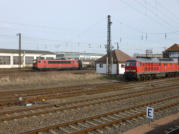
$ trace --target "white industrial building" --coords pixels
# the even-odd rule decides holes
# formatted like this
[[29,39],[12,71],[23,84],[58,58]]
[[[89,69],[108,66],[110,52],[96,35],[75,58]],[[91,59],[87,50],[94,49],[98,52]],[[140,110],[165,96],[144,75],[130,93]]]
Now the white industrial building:
[[55,53],[57,54],[57,58],[73,59],[78,59],[82,61],[82,67],[90,67],[95,68],[95,61],[105,55],[103,54],[98,53],[94,53],[78,52],[64,52],[63,51]]
[[[112,51],[111,52],[113,61],[112,68],[112,74],[117,74],[121,75],[124,74],[125,70],[125,64],[126,60],[130,59],[132,58],[120,50],[114,50]],[[97,60],[96,61],[96,73],[98,73],[107,74],[108,72],[108,67],[106,63],[107,57],[107,55],[104,55],[104,56]]]
[[[44,57],[46,59],[54,59],[56,58],[56,54],[52,52],[47,51],[43,51],[39,50],[38,51],[34,50],[22,50],[21,53],[21,67],[31,67],[33,63],[33,60],[37,58],[38,57]],[[19,51],[16,49],[0,49],[0,68],[15,68],[19,67]]]
[[84,53],[80,52],[66,52],[63,51],[55,53],[57,54],[57,58],[73,59],[88,60],[96,60],[102,57],[103,55],[104,57],[104,54],[94,53],[88,53],[82,52]]

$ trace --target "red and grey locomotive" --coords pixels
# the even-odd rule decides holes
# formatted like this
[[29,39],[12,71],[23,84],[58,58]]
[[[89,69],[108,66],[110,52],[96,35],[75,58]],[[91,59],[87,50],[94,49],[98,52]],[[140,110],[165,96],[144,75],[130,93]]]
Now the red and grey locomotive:
[[49,60],[38,58],[35,61],[34,59],[33,68],[33,69],[42,70],[57,69],[81,69],[82,67],[81,61],[79,60],[73,60],[57,59],[53,59]]
[[179,75],[179,62],[176,60],[168,58],[144,58],[146,59],[143,58],[139,59],[133,59],[126,61],[125,72],[124,76],[126,80],[134,80],[132,79],[139,80],[146,80],[153,79],[157,77],[169,77]]

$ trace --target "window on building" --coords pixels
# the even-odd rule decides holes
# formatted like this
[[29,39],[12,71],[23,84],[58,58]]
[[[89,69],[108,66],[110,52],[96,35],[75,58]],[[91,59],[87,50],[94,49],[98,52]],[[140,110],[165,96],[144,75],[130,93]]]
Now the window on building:
[[[19,63],[19,56],[13,56],[13,63],[14,65],[18,65]],[[21,63],[23,63],[23,57],[21,55]]]
[[125,68],[125,65],[123,64],[122,63],[121,68]]
[[169,52],[169,57],[179,57],[179,52]]
[[10,63],[10,56],[0,56],[0,65],[9,65]]
[[51,60],[55,58],[52,57],[46,57],[46,60]]
[[99,67],[102,68],[103,68],[103,64],[99,64]]
[[34,57],[32,56],[26,56],[25,59],[25,64],[32,64],[33,62]]

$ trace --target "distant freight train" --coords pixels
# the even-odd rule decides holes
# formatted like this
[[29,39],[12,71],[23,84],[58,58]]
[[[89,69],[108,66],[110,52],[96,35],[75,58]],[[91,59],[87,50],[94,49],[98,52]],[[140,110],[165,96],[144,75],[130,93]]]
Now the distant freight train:
[[42,70],[58,69],[81,69],[82,67],[81,61],[79,60],[73,60],[57,59],[48,60],[37,58],[38,59],[34,60],[33,67],[33,69]]
[[124,76],[126,80],[146,80],[153,79],[159,77],[173,77],[179,75],[179,62],[177,60],[169,59],[171,58],[167,58],[153,59],[147,58],[145,59],[135,59],[126,61],[125,72]]

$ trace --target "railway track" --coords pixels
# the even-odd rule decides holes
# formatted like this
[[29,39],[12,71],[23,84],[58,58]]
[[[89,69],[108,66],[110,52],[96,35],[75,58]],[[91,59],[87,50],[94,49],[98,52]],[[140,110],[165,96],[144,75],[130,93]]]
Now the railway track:
[[[123,84],[115,83],[110,84],[108,83],[101,86],[100,85],[96,86],[96,85],[89,88],[91,89],[85,89],[85,87],[78,87],[80,86],[70,87],[67,92],[65,89],[69,88],[67,87],[59,88],[55,89],[53,88],[49,89],[31,90],[23,91],[19,91],[15,92],[15,91],[4,92],[0,92],[1,96],[0,94],[1,99],[0,100],[0,104],[1,106],[10,105],[14,105],[19,104],[18,96],[23,97],[23,103],[31,103],[35,101],[40,101],[40,100],[45,98],[46,99],[62,98],[78,96],[86,95],[103,93],[107,92],[123,90],[137,87],[144,86],[145,83],[147,83],[149,82],[145,82],[143,83],[133,83],[126,86],[123,82]],[[155,82],[157,83],[153,82],[154,86],[161,85],[167,82],[164,81]],[[172,81],[168,81],[168,83],[171,82],[169,83],[176,82],[171,80]],[[14,94],[16,95],[14,98]],[[119,86],[120,84],[120,88]]]
[[176,126],[172,128],[168,129],[170,130],[165,131],[165,133],[163,134],[178,134],[179,132],[179,125],[177,126]]
[[122,109],[117,110],[110,112],[97,115],[72,121],[66,122],[59,124],[33,130],[24,132],[20,134],[35,134],[44,132],[47,133],[51,133],[56,134],[61,133],[80,134],[92,132],[103,133],[104,131],[102,130],[110,129],[111,126],[115,126],[120,127],[118,126],[122,123],[131,122],[136,122],[140,119],[142,118],[143,119],[146,113],[145,111],[145,107],[150,105],[151,106],[155,108],[155,113],[159,112],[160,111],[165,110],[169,108],[176,107],[178,108],[179,104],[179,100],[178,96],[174,96],[170,97],[154,101],[152,101],[142,104],[137,105]]
[[[36,128],[44,128],[47,126],[54,124],[61,124],[76,121],[90,117],[93,117],[97,115],[105,114],[104,111],[107,113],[127,109],[129,110],[123,112],[125,116],[123,117],[131,116],[129,115],[134,114],[132,111],[144,112],[146,104],[155,106],[155,109],[163,104],[175,103],[179,101],[179,84],[177,79],[167,79],[169,80],[160,79],[160,80],[132,83],[125,85],[117,83],[107,84],[101,87],[99,86],[88,87],[83,91],[87,91],[81,97],[77,97],[81,95],[73,96],[72,100],[70,99],[60,99],[64,97],[58,96],[54,96],[55,100],[49,101],[45,104],[32,105],[32,107],[15,106],[16,109],[13,109],[14,106],[10,107],[4,107],[5,110],[0,112],[0,128],[7,126],[12,130],[8,130],[8,134],[24,132],[28,132]],[[38,132],[34,133],[45,134],[50,133],[54,134],[63,133],[75,133],[79,131],[100,125],[116,120],[113,118],[121,119],[114,115],[111,115],[103,118],[105,120],[96,118],[88,121],[93,123],[91,124],[86,122],[76,123],[69,126],[65,126],[55,129],[50,129],[46,131]],[[109,129],[109,133],[113,133],[113,127],[118,126],[120,124],[115,125],[111,125],[100,129],[96,129],[90,133],[102,133]],[[142,121],[137,119],[144,118],[142,117],[132,119],[132,122],[137,120],[136,124]],[[14,124],[25,124],[20,127]],[[139,105],[143,105],[143,106],[135,108],[134,107]],[[68,92],[73,91],[74,88],[71,88]],[[116,113],[118,116],[123,115],[120,113]],[[7,131],[4,127],[3,132]],[[126,122],[131,122],[131,120],[127,120]],[[99,91],[95,92],[99,87]],[[39,92],[35,92],[36,94],[41,93]],[[128,109],[133,107],[133,110]],[[105,86],[108,85],[106,90]],[[128,124],[125,126],[129,126]],[[118,86],[123,85],[120,87]],[[97,122],[96,124],[95,119]],[[78,89],[78,87],[75,88]],[[105,129],[105,131],[102,130]]]
[[[175,86],[165,89],[156,88],[146,91],[147,90],[141,91],[136,91],[128,93],[119,93],[114,95],[99,97],[87,99],[83,99],[76,101],[69,102],[63,103],[52,104],[43,106],[21,109],[9,111],[0,112],[0,121],[7,121],[15,119],[18,119],[26,117],[38,116],[44,114],[53,113],[59,111],[70,110],[75,109],[92,106],[93,105],[98,105],[106,103],[110,103],[124,100],[133,99],[137,97],[149,95],[149,94],[152,95],[160,94],[163,92],[170,92],[179,88],[179,84],[176,86]],[[19,115],[14,116],[13,117],[14,113],[19,113]],[[32,111],[33,109],[33,113]]]

